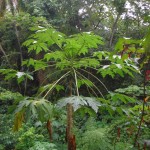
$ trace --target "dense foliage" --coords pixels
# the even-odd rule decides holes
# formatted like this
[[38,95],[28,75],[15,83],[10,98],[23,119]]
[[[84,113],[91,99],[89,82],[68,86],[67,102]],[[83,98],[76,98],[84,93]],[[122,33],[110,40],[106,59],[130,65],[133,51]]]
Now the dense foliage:
[[0,150],[8,150],[12,149],[19,150],[67,150],[135,150],[145,150],[150,148],[150,25],[150,12],[149,14],[150,4],[149,0],[134,1],[130,0],[114,0],[110,1],[98,0],[68,0],[64,1],[56,0],[8,0],[1,0],[0,3],[0,103]]

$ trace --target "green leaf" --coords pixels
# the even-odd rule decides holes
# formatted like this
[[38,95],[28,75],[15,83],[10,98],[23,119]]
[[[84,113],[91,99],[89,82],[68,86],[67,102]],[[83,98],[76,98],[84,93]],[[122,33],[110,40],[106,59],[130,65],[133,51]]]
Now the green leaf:
[[54,52],[53,52],[45,54],[44,59],[46,59],[48,61],[52,59],[54,59],[56,61],[65,59],[65,57],[64,52],[60,51],[56,51]]
[[[42,93],[47,91],[54,85],[52,84],[46,84],[48,85],[41,86],[38,91],[38,93]],[[64,90],[64,86],[57,84],[54,86],[54,90],[55,88],[58,93],[60,90]]]
[[84,79],[79,79],[78,78],[77,83],[79,89],[82,85],[87,85],[88,87],[92,87],[93,85],[93,84],[90,80]]
[[49,66],[42,60],[37,60],[30,58],[29,60],[23,61],[22,65],[26,65],[28,67],[32,66],[32,68],[33,66],[35,70],[43,69],[44,71],[45,67]]
[[16,78],[16,75],[17,71],[12,69],[0,69],[0,73],[4,75],[5,76],[5,80],[10,80]]
[[67,105],[68,104],[72,104],[74,111],[75,111],[81,107],[82,106],[88,106],[90,107],[97,113],[99,106],[101,106],[100,102],[99,102],[94,98],[90,97],[76,96],[73,96],[65,98],[59,100],[57,105],[61,108]]
[[17,114],[21,112],[23,111],[21,110],[24,110],[24,114],[28,121],[29,118],[30,120],[32,116],[34,118],[36,119],[38,119],[42,122],[47,121],[47,120],[52,118],[53,114],[53,108],[52,104],[48,101],[44,99],[40,99],[32,98],[34,99],[30,98],[26,98],[26,99],[20,102],[15,112]]
[[103,42],[101,37],[92,33],[93,32],[84,32],[80,34],[73,35],[73,37],[75,37],[80,44],[83,45],[83,43],[86,47],[91,48],[97,48],[99,44],[102,45],[105,43]]
[[118,101],[122,101],[124,104],[129,103],[135,103],[136,101],[137,100],[133,98],[123,94],[116,93],[110,92],[110,96],[112,101],[117,102]]
[[15,116],[14,124],[13,129],[13,131],[18,131],[19,129],[19,127],[20,129],[24,120],[24,109],[20,110],[22,111],[16,113]]
[[111,54],[109,52],[105,51],[97,51],[99,52],[94,52],[93,56],[96,57],[98,57],[101,61],[103,58],[104,56],[104,58],[109,56]]
[[22,83],[21,82],[25,80],[23,79],[29,78],[27,79],[33,80],[33,75],[32,77],[29,73],[21,72],[17,72],[16,74],[18,83]]
[[27,47],[32,44],[38,42],[33,39],[29,39],[25,41],[22,45]]

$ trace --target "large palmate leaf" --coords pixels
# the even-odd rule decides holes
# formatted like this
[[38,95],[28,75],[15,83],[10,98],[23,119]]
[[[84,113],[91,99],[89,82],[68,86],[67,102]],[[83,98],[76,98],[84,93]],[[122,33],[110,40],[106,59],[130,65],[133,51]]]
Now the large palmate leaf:
[[63,98],[58,101],[58,105],[59,107],[63,107],[67,105],[68,104],[72,104],[74,111],[76,111],[78,109],[82,106],[88,106],[90,107],[97,113],[99,106],[101,106],[100,102],[99,102],[94,98],[90,97],[76,96],[70,96],[72,97]]
[[84,32],[80,34],[76,34],[71,37],[73,37],[82,45],[84,45],[88,48],[97,48],[99,44],[101,45],[105,44],[104,43],[102,39],[103,38],[99,36],[94,34],[95,33],[89,32]]
[[80,56],[82,54],[84,55],[88,53],[90,48],[98,48],[98,45],[102,45],[104,44],[101,37],[90,32],[83,32],[83,33],[71,35],[70,37],[66,39],[66,44],[64,44],[64,49],[67,55],[72,57],[76,56]]
[[38,91],[38,93],[40,93],[47,92],[50,88],[54,87],[53,88],[54,90],[55,88],[58,93],[60,90],[64,90],[64,86],[57,84],[53,87],[53,85],[54,84],[46,84],[48,85],[41,86]]
[[123,51],[125,45],[129,46],[126,48],[128,48],[127,51],[130,52],[135,52],[136,51],[137,53],[136,49],[137,51],[136,46],[136,44],[140,44],[141,42],[141,40],[136,40],[129,38],[127,38],[123,37],[125,38],[120,38],[115,46],[115,50],[121,52],[119,51]]
[[[135,97],[136,96],[142,96],[143,94],[144,87],[136,86],[138,85],[131,85],[125,88],[120,88],[115,90],[115,92],[119,93],[124,94]],[[150,95],[150,88],[148,85],[146,88],[145,86],[145,91],[146,95]]]
[[48,60],[46,61],[53,60],[57,61],[60,60],[64,60],[65,58],[65,53],[62,51],[56,51],[54,52],[53,52],[45,54],[44,59]]
[[0,74],[1,74],[5,76],[5,80],[9,80],[15,78],[16,78],[17,71],[13,69],[0,69]]
[[28,60],[26,60],[22,62],[22,65],[26,65],[28,67],[32,67],[36,70],[43,69],[44,70],[47,66],[47,64],[42,60],[36,60],[31,58]]
[[92,87],[93,85],[93,84],[90,80],[86,79],[77,79],[77,84],[79,89],[82,85],[85,85],[89,87]]
[[[47,121],[47,120],[52,118],[53,112],[53,107],[51,103],[45,99],[38,99],[26,98],[26,99],[20,102],[15,112],[15,118],[14,129],[16,129],[16,130],[20,127],[22,122],[20,122],[21,121],[22,121],[24,120],[19,118],[26,118],[24,119],[28,120],[32,118],[34,118],[40,120],[42,122]],[[18,124],[18,120],[21,120],[19,121],[19,125]]]
[[119,76],[124,77],[125,74],[127,74],[132,77],[134,77],[133,74],[133,72],[140,73],[139,68],[132,63],[134,62],[130,59],[129,58],[125,59],[121,58],[121,56],[117,55],[112,55],[105,57],[105,59],[107,63],[107,64],[103,66],[103,67],[98,70],[99,74],[100,72],[102,76],[105,77],[108,75],[110,75],[113,79],[115,76],[116,75],[121,75]]
[[37,52],[35,53],[37,54],[41,52],[41,51],[45,51],[45,52],[49,51],[49,47],[55,44],[57,44],[61,49],[62,45],[63,41],[64,43],[64,39],[65,35],[57,31],[53,28],[47,28],[49,29],[42,27],[38,26],[34,31],[35,33],[30,36],[29,39],[24,42],[23,45],[24,46],[28,47],[28,52],[33,51]]
[[[94,67],[94,68],[99,66],[99,61],[96,60],[98,59],[92,58],[83,58],[79,57],[82,56],[88,53],[90,48],[98,48],[98,44],[103,44],[102,38],[99,36],[89,32],[84,32],[79,34],[75,34],[68,37],[52,28],[37,27],[32,30],[36,32],[35,33],[31,35],[29,39],[22,44],[27,47],[29,52],[34,50],[37,54],[40,52],[44,50],[46,52],[44,56],[44,60],[38,60],[34,60],[30,58],[28,61],[24,61],[23,64],[29,66],[27,67],[32,66],[36,70],[46,66],[46,64],[44,64],[44,61],[48,62],[53,61],[53,64],[56,64],[56,67],[62,70],[62,69],[67,68],[72,68],[72,67],[76,68],[87,67]],[[54,46],[52,47],[57,49],[56,50],[50,51],[51,46]]]
[[107,100],[103,99],[104,98],[99,98],[99,100],[101,103],[101,109],[99,110],[102,114],[103,113],[105,112],[105,114],[107,110],[108,112],[112,117],[114,114],[118,114],[122,116],[122,115],[126,115],[133,114],[132,110],[130,110],[129,104],[133,104],[137,103],[136,99],[133,98],[125,95],[123,94],[121,94],[110,92],[111,93],[107,95]]
[[16,79],[18,83],[20,83],[26,79],[33,80],[33,79],[32,75],[26,72],[23,72],[17,71],[13,69],[0,69],[0,74],[4,75],[6,77],[4,78],[7,82],[9,80]]
[[99,66],[100,65],[98,60],[97,60],[93,58],[82,58],[79,60],[75,61],[74,60],[73,67],[78,69],[79,68],[84,67],[85,68],[90,67],[94,67],[95,68]]
[[128,103],[136,103],[136,99],[133,98],[129,96],[122,94],[111,92],[109,92],[111,93],[107,96],[111,98],[109,99],[116,103],[116,102],[120,102],[119,101],[125,104]]

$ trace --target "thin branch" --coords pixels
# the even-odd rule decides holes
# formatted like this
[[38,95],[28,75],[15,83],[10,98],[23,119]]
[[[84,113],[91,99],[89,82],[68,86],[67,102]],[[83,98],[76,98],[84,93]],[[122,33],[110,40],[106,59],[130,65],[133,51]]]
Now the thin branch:
[[68,69],[63,69],[65,70],[58,70],[54,72],[53,73],[48,75],[43,81],[41,84],[42,85],[47,79],[53,75],[58,72],[61,72]]
[[77,75],[75,69],[73,68],[75,78],[76,88],[77,92],[77,96],[79,96],[79,93],[77,80]]
[[88,73],[96,79],[103,85],[107,92],[109,92],[107,88],[100,79],[99,80],[96,76],[89,72],[83,69],[79,69],[81,70],[87,73]]
[[87,66],[87,68],[90,68],[97,71],[99,70],[97,69],[96,68]]
[[144,114],[145,114],[145,110],[146,100],[145,102],[146,96],[146,68],[144,71],[144,83],[143,88],[144,86],[143,92],[144,96],[142,110],[141,116],[139,124],[137,134],[136,132],[134,143],[134,147],[136,147],[137,141],[139,137],[140,133],[143,120]]
[[60,80],[67,76],[70,72],[69,70],[67,73],[66,73],[57,80],[48,91],[43,98],[45,98],[49,93],[55,86]]
[[59,45],[53,38],[52,35],[50,36],[54,43],[63,51],[62,47],[60,46]]
[[[19,50],[20,54],[20,62],[24,61],[23,60],[23,53],[20,42],[19,32],[16,25],[16,22],[14,22],[14,26],[16,37]],[[20,69],[23,70],[22,66]]]
[[97,88],[97,90],[103,98],[104,98],[103,94],[101,92],[95,84],[91,81],[85,77],[85,76],[78,72],[78,74],[79,74],[84,78],[87,80],[88,80],[92,83],[95,88],[96,90]]
[[7,56],[0,42],[0,49],[3,54],[5,57],[7,62],[9,63],[8,57]]
[[115,32],[115,31],[117,24],[117,23],[119,19],[121,14],[119,13],[118,13],[115,21],[112,27],[112,31],[110,37],[109,45],[111,48],[113,40]]
[[[94,90],[85,82],[85,84],[86,84],[89,89],[90,87],[90,90],[94,93],[97,98],[98,96]],[[84,79],[81,77],[80,76],[82,75],[77,75],[80,79]],[[89,94],[90,92],[88,88]],[[77,72],[78,74],[80,73],[78,72]]]
[[52,64],[54,65],[50,65],[42,67],[31,72],[32,73],[33,73],[42,69],[50,67],[53,67],[57,64]]

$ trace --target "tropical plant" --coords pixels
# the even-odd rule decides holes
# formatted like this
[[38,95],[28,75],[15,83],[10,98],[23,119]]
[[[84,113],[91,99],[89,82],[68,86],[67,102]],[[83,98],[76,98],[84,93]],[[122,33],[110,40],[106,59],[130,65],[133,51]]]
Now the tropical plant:
[[0,122],[0,135],[1,139],[0,137],[0,142],[2,145],[2,147],[5,147],[1,150],[8,149],[13,149],[15,146],[18,139],[18,133],[13,133],[12,130],[12,126],[11,126],[13,123],[13,115],[0,114],[1,121]]
[[[43,58],[44,59],[38,60],[31,59],[28,61],[24,61],[23,64],[29,67],[31,66],[35,68],[35,70],[44,69],[48,67],[56,68],[53,73],[49,73],[47,78],[53,77],[57,73],[59,73],[59,78],[55,80],[52,84],[49,84],[38,94],[41,95],[45,93],[43,98],[47,97],[51,93],[55,86],[61,83],[61,87],[62,86],[66,85],[67,95],[70,96],[59,101],[59,106],[67,106],[67,111],[68,121],[67,125],[68,139],[73,136],[71,131],[73,126],[72,114],[73,110],[75,111],[83,105],[92,107],[97,113],[100,103],[92,98],[79,96],[80,94],[79,89],[82,85],[86,85],[89,89],[91,94],[97,96],[95,90],[103,97],[103,95],[94,82],[89,79],[86,74],[97,80],[105,89],[107,92],[107,89],[100,79],[88,71],[87,72],[87,68],[96,69],[100,67],[100,64],[103,58],[107,59],[110,65],[106,66],[110,69],[113,64],[114,73],[118,73],[122,76],[125,72],[132,76],[132,73],[128,70],[136,71],[137,68],[134,67],[131,61],[125,61],[116,56],[111,56],[111,54],[106,52],[94,52],[94,56],[88,57],[90,50],[98,48],[98,44],[103,44],[101,37],[89,32],[85,32],[78,34],[72,35],[68,37],[52,28],[48,29],[40,26],[35,28],[30,29],[35,32],[28,40],[23,43],[23,45],[28,47],[29,52],[35,51],[38,55],[41,51],[45,51],[46,53]],[[50,51],[52,48],[57,50]],[[120,72],[122,68],[124,72]],[[108,72],[103,75],[105,77]]]
[[[115,149],[133,149],[131,144],[135,135],[135,147],[138,143],[142,144],[143,139],[149,138],[149,126],[150,122],[149,113],[149,91],[150,71],[149,64],[150,54],[149,47],[150,33],[148,27],[150,19],[149,14],[150,3],[149,0],[134,1],[116,0],[110,1],[98,0],[94,1],[88,0],[68,0],[64,1],[56,0],[18,0],[0,0],[0,73],[1,87],[12,89],[30,97],[23,97],[22,95],[0,88],[0,114],[2,119],[0,128],[1,140],[0,149],[14,149],[15,144],[20,149],[57,149],[66,149],[65,134],[67,132],[68,149],[75,149],[75,134],[77,138],[77,145],[82,149],[88,149],[87,145],[92,149],[108,149],[113,147]],[[15,118],[14,129],[15,131],[22,127],[24,121],[30,121],[35,125],[45,127],[38,130],[44,130],[47,139],[49,135],[50,144],[42,139],[34,140],[40,136],[34,131],[22,131],[22,135],[18,143],[18,133],[11,133],[12,127],[7,125],[12,123],[13,114],[4,115],[7,113],[12,113],[19,102],[19,104],[15,112]],[[101,125],[96,127],[92,121],[91,128],[86,128],[85,123],[90,115],[97,117],[96,123]],[[113,126],[110,138],[105,129],[106,125],[115,124],[116,120],[121,122]],[[109,90],[119,88],[113,92],[109,92],[104,83],[108,83]],[[130,83],[129,76],[132,76],[137,82]],[[115,47],[115,51],[112,54],[113,46],[118,39],[118,42]],[[57,30],[51,27],[47,22],[51,23]],[[92,33],[102,34],[103,38]],[[139,78],[133,72],[140,73]],[[63,108],[63,107],[67,107],[67,115]],[[79,128],[76,133],[74,125]],[[121,88],[126,84],[128,88]],[[21,12],[26,10],[29,14]],[[106,45],[102,44],[105,39]],[[94,31],[92,32],[81,32],[83,31]],[[56,145],[52,144],[53,139]],[[41,17],[42,16],[46,17],[46,20]],[[67,130],[65,125],[67,120]],[[79,136],[81,132],[82,140]],[[130,135],[130,140],[126,140]],[[137,66],[140,66],[140,72]],[[99,137],[100,141],[95,138]],[[101,142],[102,147],[98,144]],[[132,84],[136,86],[128,86]],[[78,117],[79,113],[82,117]],[[27,140],[31,137],[31,141]],[[48,135],[46,132],[47,127]]]
[[0,105],[1,110],[0,113],[3,114],[8,113],[6,114],[11,114],[13,111],[14,113],[14,111],[21,100],[25,99],[24,98],[21,94],[17,92],[13,92],[0,87],[0,101],[1,107]]
[[[72,142],[74,142],[74,137],[72,132],[73,122],[73,110],[75,111],[82,106],[92,107],[95,112],[98,112],[98,108],[101,104],[92,96],[100,96],[104,98],[102,93],[97,86],[91,79],[92,78],[96,80],[108,93],[107,89],[100,79],[88,70],[89,69],[95,70],[101,73],[104,78],[106,75],[110,75],[113,77],[117,74],[124,76],[124,73],[128,73],[129,75],[133,76],[131,71],[138,71],[137,67],[134,66],[131,60],[125,59],[127,58],[122,59],[118,56],[110,53],[109,52],[99,51],[92,54],[92,51],[97,48],[99,44],[103,44],[102,38],[96,35],[91,32],[85,32],[69,36],[63,34],[52,28],[46,28],[41,26],[30,28],[34,33],[30,36],[28,40],[22,44],[27,47],[29,53],[34,53],[39,54],[44,51],[44,55],[42,59],[34,60],[36,59],[31,58],[28,60],[23,61],[23,66],[32,67],[35,71],[47,69],[47,71],[51,71],[46,68],[50,68],[54,71],[48,74],[43,81],[43,84],[45,79],[52,84],[48,83],[46,86],[42,87],[38,93],[37,98],[31,98],[31,100],[26,100],[21,102],[16,113],[16,118],[15,123],[14,130],[16,130],[20,127],[24,117],[24,113],[27,109],[27,112],[31,113],[42,121],[44,113],[52,114],[48,112],[51,107],[48,108],[48,102],[44,99],[51,93],[52,93],[54,88],[59,89],[65,89],[63,86],[67,87],[66,88],[66,93],[69,98],[65,98],[59,101],[59,106],[67,106],[67,128],[68,146]],[[10,69],[1,69],[1,73],[6,76],[6,79],[17,78],[21,82],[22,80],[27,78],[32,79],[32,77],[28,73],[20,72]],[[82,85],[87,86],[89,93],[92,97],[86,97],[80,96],[79,90]],[[102,61],[107,62],[103,66]],[[42,99],[40,97],[44,95]]]
[[[39,28],[35,28],[32,30],[36,30],[36,33],[32,35],[32,38],[23,43],[28,47],[29,52],[35,50],[37,54],[41,51],[43,50],[47,52],[50,46],[51,46],[55,44],[58,46],[55,48],[60,49],[53,52],[47,53],[44,57],[45,62],[41,63],[41,66],[37,66],[40,68],[35,68],[36,69],[48,67],[47,63],[53,61],[52,66],[56,66],[56,72],[60,71],[60,72],[64,73],[59,79],[55,81],[41,92],[40,95],[44,92],[46,92],[44,98],[49,94],[56,85],[64,78],[68,77],[67,81],[66,79],[67,84],[69,84],[68,89],[68,95],[72,97],[72,92],[76,93],[78,97],[74,97],[77,106],[76,109],[78,108],[81,103],[76,102],[79,101],[80,102],[80,99],[78,100],[79,94],[78,86],[77,73],[81,80],[85,79],[87,79],[83,81],[89,80],[79,72],[76,70],[79,68],[96,67],[99,63],[96,59],[92,58],[83,58],[80,56],[87,54],[89,48],[97,48],[97,45],[103,43],[100,37],[95,35],[91,33],[84,33],[75,35],[68,37],[67,37],[63,34],[53,29],[46,29],[42,27],[37,27]],[[72,102],[67,101],[64,105],[68,104],[68,141],[73,136],[71,132],[72,124],[72,110],[73,112]],[[41,60],[35,61],[37,60],[32,60],[34,61],[24,62],[24,66],[26,64],[29,66],[33,66],[35,67],[36,63],[40,62]],[[91,84],[97,88],[94,84],[95,83],[90,82],[90,84]],[[87,105],[86,101],[81,102]],[[88,104],[91,100],[89,99]],[[77,90],[72,90],[74,88]],[[34,64],[31,62],[35,62]]]
[[42,150],[40,149],[45,150],[49,150],[49,149],[53,150],[57,150],[56,147],[56,145],[52,143],[45,142],[41,142],[37,141],[39,142],[35,142],[33,147],[29,148],[29,150]]
[[28,129],[29,130],[25,132],[19,137],[18,141],[19,139],[19,141],[15,147],[17,150],[21,150],[22,149],[26,150],[29,149],[34,146],[36,141],[42,141],[40,142],[44,141],[44,137],[45,136],[41,135],[35,133],[35,128],[32,127]]
[[[132,96],[143,96],[143,92],[144,88],[142,87],[140,87],[136,85],[131,85],[125,88],[120,88],[115,90],[115,92],[124,94]],[[148,85],[146,88],[146,95],[150,95],[149,88],[150,88]]]

